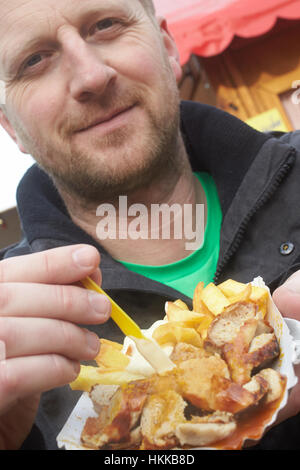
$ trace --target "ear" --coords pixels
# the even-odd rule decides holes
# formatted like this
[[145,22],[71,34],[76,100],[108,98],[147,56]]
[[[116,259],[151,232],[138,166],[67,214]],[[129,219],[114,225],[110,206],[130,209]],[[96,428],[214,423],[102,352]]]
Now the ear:
[[14,129],[6,115],[2,108],[0,106],[0,124],[6,131],[15,142],[18,146],[20,151],[25,154],[29,154],[28,153],[25,149],[21,141],[17,135]]
[[182,68],[180,63],[180,59],[178,49],[174,40],[168,28],[167,22],[164,17],[157,17],[157,21],[163,38],[164,45],[168,55],[170,64],[175,76],[177,83],[181,80],[182,76]]

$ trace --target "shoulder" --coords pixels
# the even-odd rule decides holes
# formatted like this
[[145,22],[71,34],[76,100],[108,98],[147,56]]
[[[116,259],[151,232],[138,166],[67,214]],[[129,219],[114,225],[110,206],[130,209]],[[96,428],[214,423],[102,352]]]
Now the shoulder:
[[298,151],[300,151],[300,130],[295,130],[295,131],[287,133],[281,133],[277,135],[278,139],[283,143],[285,143],[292,146]]
[[0,261],[4,259],[13,257],[20,256],[32,253],[31,247],[28,243],[26,238],[24,238],[19,242],[17,243],[4,248],[0,250]]

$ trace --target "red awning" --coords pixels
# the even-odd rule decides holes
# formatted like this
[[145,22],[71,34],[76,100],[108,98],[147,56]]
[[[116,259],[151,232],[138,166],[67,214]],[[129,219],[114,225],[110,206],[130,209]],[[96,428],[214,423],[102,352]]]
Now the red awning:
[[157,14],[165,16],[168,21],[169,28],[178,46],[182,64],[187,61],[191,53],[206,57],[216,55],[224,51],[235,36],[246,38],[259,36],[269,31],[275,25],[278,18],[289,19],[300,19],[300,0],[153,0],[156,6]]

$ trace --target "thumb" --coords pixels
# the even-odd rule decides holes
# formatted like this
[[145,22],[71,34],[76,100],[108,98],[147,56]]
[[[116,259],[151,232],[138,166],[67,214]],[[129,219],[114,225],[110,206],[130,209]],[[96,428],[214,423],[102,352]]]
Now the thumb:
[[281,286],[274,291],[273,295],[273,299],[276,305],[282,314],[284,316],[298,320],[300,320],[300,271],[297,271]]

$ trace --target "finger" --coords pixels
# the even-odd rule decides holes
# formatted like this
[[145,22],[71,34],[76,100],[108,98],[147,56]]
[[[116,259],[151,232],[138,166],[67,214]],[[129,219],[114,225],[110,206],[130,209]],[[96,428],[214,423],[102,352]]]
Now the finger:
[[50,355],[34,356],[25,358],[18,358],[6,360],[0,362],[0,416],[12,404],[20,398],[47,391],[51,389],[65,385],[75,380],[80,370],[80,366],[79,362],[69,360],[61,356],[52,354]]
[[[299,382],[297,385],[292,388],[289,394],[289,399],[287,405],[282,409],[281,409],[279,413],[275,424],[277,425],[281,422],[289,418],[298,414],[300,409],[300,387]],[[294,365],[294,369],[296,376],[300,377],[300,365]]]
[[37,317],[61,319],[76,323],[91,324],[103,323],[108,320],[111,310],[111,304],[109,300],[106,296],[83,288],[83,287],[56,285],[13,283],[2,283],[0,286],[0,317]]
[[[102,281],[102,274],[100,269],[99,268],[93,273],[89,275],[91,276],[89,276],[97,285],[101,287]],[[82,282],[80,281],[76,282],[72,284],[82,288],[83,286]]]
[[70,284],[79,281],[85,277],[92,274],[98,269],[100,261],[100,254],[94,247],[87,245],[74,245],[72,246],[62,247],[28,255],[12,258],[5,259],[0,262],[0,282],[25,282],[54,284]]
[[58,354],[73,360],[90,360],[95,358],[99,351],[100,347],[100,341],[96,334],[71,323],[62,321],[49,319],[27,318],[1,318],[0,325],[0,340],[6,345],[6,358],[13,358],[25,356],[31,356],[43,354]]
[[0,340],[0,361],[2,361],[6,359],[6,346],[5,342]]
[[100,269],[97,269],[95,272],[90,275],[91,279],[99,286],[101,286],[102,282],[102,274]]
[[273,299],[278,308],[282,314],[284,316],[298,320],[300,320],[300,273],[298,272],[293,275],[281,286],[274,291],[273,295]]

